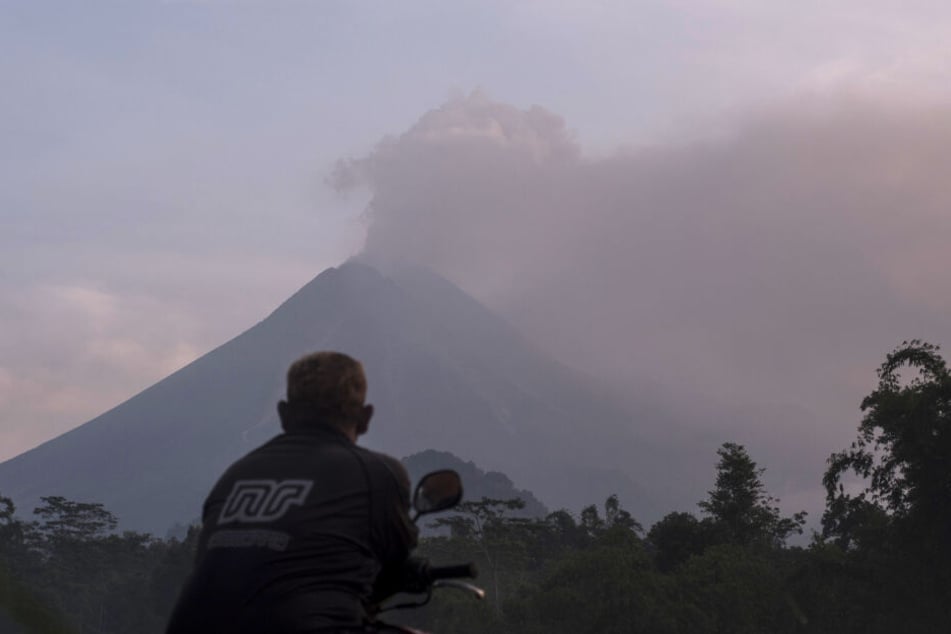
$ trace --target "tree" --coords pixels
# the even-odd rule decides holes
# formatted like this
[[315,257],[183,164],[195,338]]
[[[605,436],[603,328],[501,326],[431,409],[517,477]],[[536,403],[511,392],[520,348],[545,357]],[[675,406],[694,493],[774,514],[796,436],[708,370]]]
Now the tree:
[[17,631],[33,634],[73,634],[74,630],[68,625],[63,617],[43,602],[28,588],[23,585],[9,569],[4,561],[0,558],[0,625],[6,622],[10,619],[19,626]]
[[103,537],[116,528],[117,518],[100,503],[88,503],[72,501],[60,496],[41,497],[43,505],[34,509],[34,513],[42,520],[36,527],[39,534],[46,543],[55,543],[64,541],[87,541]]
[[612,634],[648,632],[658,634],[675,631],[670,616],[674,611],[668,608],[667,588],[662,577],[655,572],[641,542],[632,531],[608,530],[587,549],[568,552],[549,566],[537,586],[530,589],[523,600],[522,611],[515,623],[520,631],[539,632],[596,632],[600,634]]
[[16,508],[11,498],[0,496],[0,621],[7,623],[7,619],[11,619],[19,624],[21,631],[39,634],[65,634],[71,632],[63,618],[47,606],[26,586],[22,583],[23,569],[29,567],[29,555],[23,543],[24,533],[24,524],[15,516]]
[[162,542],[159,555],[150,575],[149,584],[154,614],[163,622],[167,620],[194,564],[200,532],[201,525],[197,523],[188,527],[182,540],[171,537]]
[[116,533],[117,519],[99,503],[76,502],[59,496],[41,497],[42,504],[33,511],[39,519],[27,526],[27,542],[31,547],[32,566],[23,575],[37,595],[59,614],[66,615],[78,631],[93,631],[103,633],[156,631],[165,619],[155,614],[151,609],[152,590],[149,583],[150,573],[161,553],[161,545],[150,535],[132,532]]
[[12,500],[4,496],[0,495],[0,527],[7,527],[16,520],[14,520],[15,512],[15,506]]
[[951,613],[951,376],[937,346],[918,340],[907,341],[887,355],[878,372],[878,387],[860,403],[864,414],[856,438],[847,450],[831,454],[823,481],[828,501],[823,518],[822,540],[845,550],[850,566],[863,568],[868,576],[879,580],[880,589],[873,602],[879,611],[876,622],[883,631],[894,626],[913,631],[946,629]]
[[[463,544],[476,559],[481,570],[487,571],[491,584],[489,595],[497,614],[501,614],[503,601],[511,587],[522,581],[522,573],[532,567],[530,546],[536,533],[544,528],[544,523],[538,520],[510,517],[509,513],[524,508],[525,502],[519,498],[502,500],[483,497],[480,501],[467,501],[458,505],[453,515],[435,520],[431,525],[435,528],[448,527],[454,542]],[[429,548],[438,549],[438,544],[432,541]]]
[[708,548],[702,555],[691,558],[673,574],[679,603],[677,611],[678,631],[696,633],[711,633],[727,632],[739,634],[767,632],[775,633],[801,631],[801,623],[790,607],[784,588],[785,572],[779,556],[783,551],[749,547],[737,544],[720,544]]
[[544,540],[544,547],[549,556],[553,556],[566,550],[583,548],[588,542],[589,536],[584,526],[578,524],[572,514],[566,510],[562,509],[548,514],[544,520],[545,530],[540,535]]
[[[856,521],[857,516],[880,516],[884,514],[910,528],[934,538],[951,537],[951,387],[951,376],[937,346],[913,339],[889,353],[878,371],[878,387],[860,404],[864,415],[857,438],[847,450],[830,455],[828,470],[823,480],[827,495],[827,509],[823,519],[824,536],[839,537],[847,543],[850,533],[866,522]],[[850,471],[866,482],[865,488],[856,495],[847,494],[843,480]],[[913,376],[903,381],[903,369],[909,369]]]
[[629,512],[622,508],[617,495],[612,493],[604,502],[605,517],[602,519],[596,505],[589,505],[581,510],[581,526],[587,533],[589,537],[597,538],[610,531],[639,534],[643,532],[642,526]]
[[15,516],[15,505],[11,499],[0,495],[0,556],[5,556],[10,557],[19,554],[19,548],[22,542],[23,536],[23,525]]
[[700,502],[699,506],[724,534],[725,542],[743,545],[757,542],[781,546],[792,533],[801,533],[806,513],[798,512],[790,518],[782,517],[777,506],[778,500],[768,495],[760,478],[766,469],[758,468],[743,446],[735,443],[727,442],[716,452],[720,457],[714,489],[708,493],[708,499]]
[[714,542],[715,529],[711,520],[707,519],[701,521],[691,514],[682,512],[674,512],[667,515],[652,526],[646,537],[654,550],[654,559],[658,569],[665,573],[672,571],[694,556],[702,554],[704,550]]

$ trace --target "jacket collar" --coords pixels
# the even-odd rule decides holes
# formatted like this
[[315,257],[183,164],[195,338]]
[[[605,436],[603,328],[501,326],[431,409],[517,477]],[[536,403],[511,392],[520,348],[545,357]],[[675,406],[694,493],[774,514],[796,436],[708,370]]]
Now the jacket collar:
[[349,438],[344,431],[339,428],[334,419],[325,409],[316,404],[308,402],[294,402],[280,401],[277,406],[282,428],[286,434],[308,434],[329,435],[350,442]]

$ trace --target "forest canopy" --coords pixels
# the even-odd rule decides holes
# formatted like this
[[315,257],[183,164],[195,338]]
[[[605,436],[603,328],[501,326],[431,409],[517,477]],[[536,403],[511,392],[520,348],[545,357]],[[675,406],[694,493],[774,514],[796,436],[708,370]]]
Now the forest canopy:
[[[946,632],[951,615],[951,376],[937,346],[913,339],[890,353],[878,371],[878,387],[861,402],[863,416],[852,445],[831,454],[823,481],[827,494],[821,529],[803,546],[789,546],[789,538],[804,531],[805,513],[784,517],[762,481],[763,471],[743,445],[726,441],[716,452],[716,478],[694,512],[676,510],[646,529],[612,495],[575,513],[563,510],[535,516],[524,512],[526,501],[517,497],[468,499],[450,513],[429,521],[436,535],[421,539],[420,553],[439,563],[473,561],[479,566],[489,600],[480,604],[460,595],[439,594],[425,610],[399,613],[391,619],[438,632],[471,633],[491,631],[519,633],[842,632]],[[116,533],[117,519],[101,505],[48,496],[27,520],[19,516],[12,500],[0,495],[0,623],[15,621],[24,633],[160,633],[191,565],[199,527],[165,539],[134,532]]]

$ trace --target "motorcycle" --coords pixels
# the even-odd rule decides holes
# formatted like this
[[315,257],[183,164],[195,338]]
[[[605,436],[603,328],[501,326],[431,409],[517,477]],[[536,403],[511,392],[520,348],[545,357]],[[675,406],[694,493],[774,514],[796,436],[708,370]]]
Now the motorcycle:
[[[477,569],[473,563],[436,566],[430,565],[428,561],[420,559],[412,559],[404,572],[403,593],[423,595],[419,599],[383,607],[378,610],[377,614],[394,610],[418,608],[430,603],[434,590],[445,588],[455,589],[471,595],[478,600],[484,600],[485,590],[460,579],[477,578]],[[416,522],[420,516],[447,510],[457,505],[461,499],[463,492],[461,478],[454,470],[440,470],[428,474],[421,479],[414,492],[412,504],[414,511],[413,521]],[[376,629],[381,634],[427,634],[426,632],[399,625],[377,622]]]

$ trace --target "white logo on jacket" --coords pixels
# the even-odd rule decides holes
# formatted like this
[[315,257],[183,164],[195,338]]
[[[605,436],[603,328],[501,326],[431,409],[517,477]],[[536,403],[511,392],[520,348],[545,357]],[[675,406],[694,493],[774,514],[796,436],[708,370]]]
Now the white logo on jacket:
[[219,525],[233,522],[262,523],[275,521],[285,515],[291,507],[303,505],[314,483],[310,480],[272,480],[256,479],[236,481],[223,507],[218,520]]

